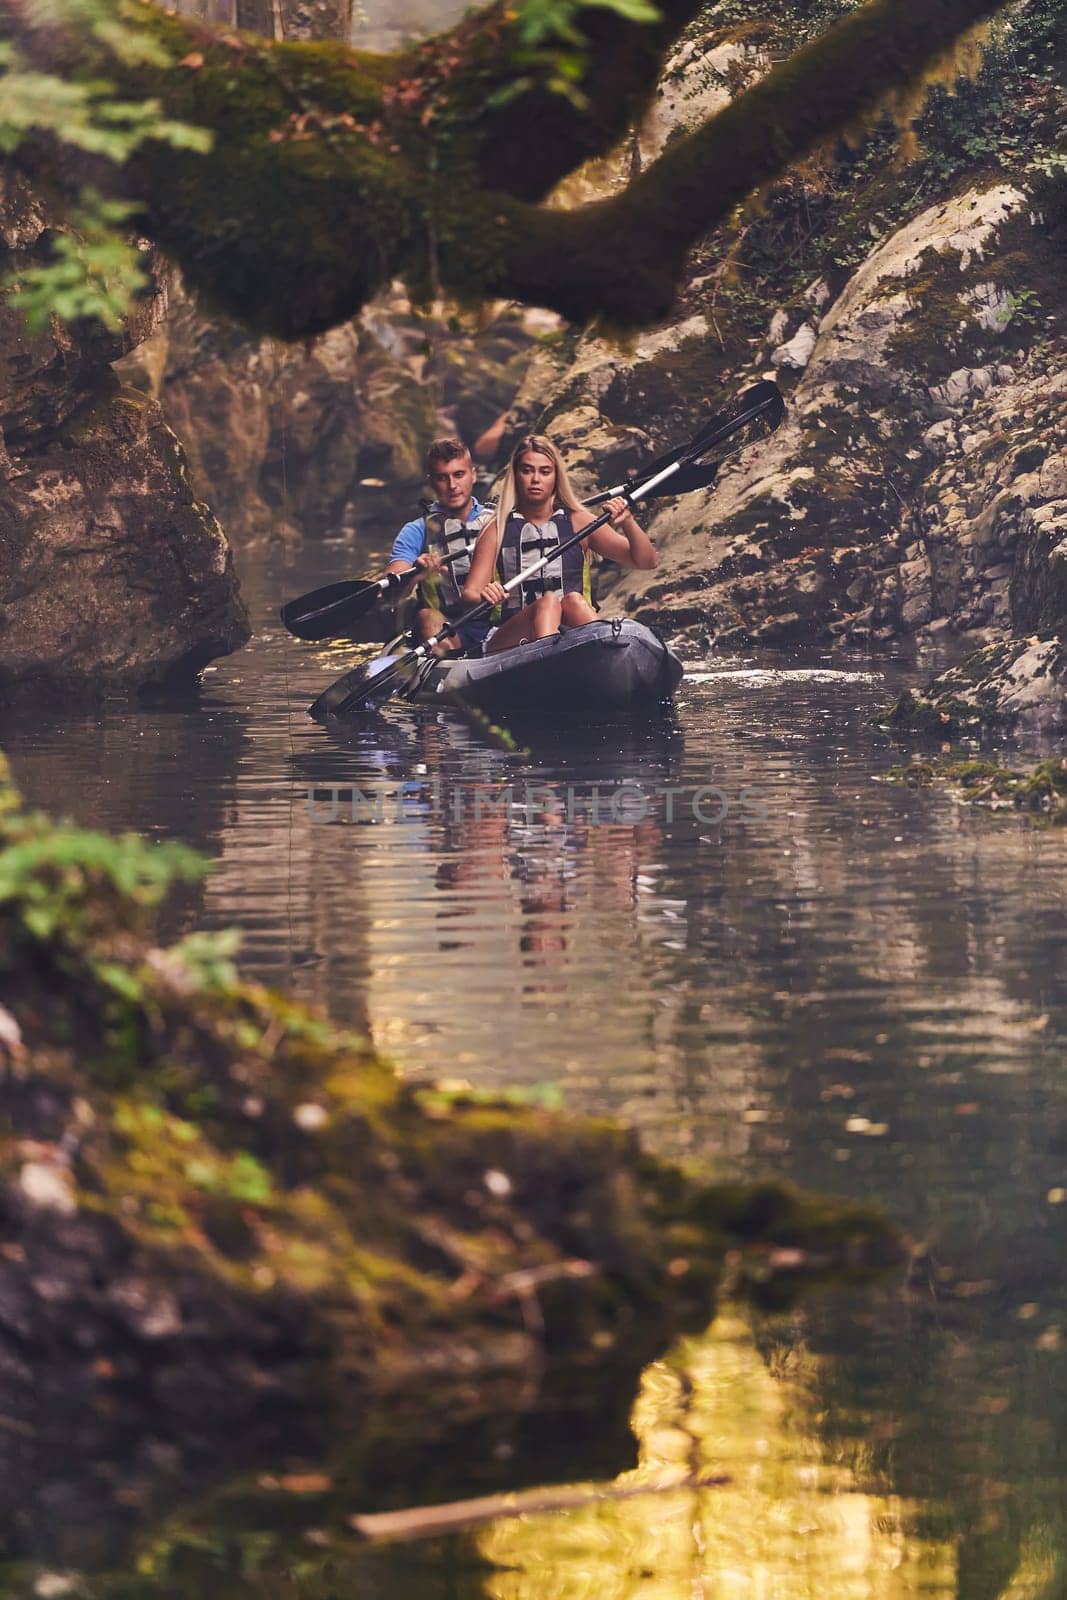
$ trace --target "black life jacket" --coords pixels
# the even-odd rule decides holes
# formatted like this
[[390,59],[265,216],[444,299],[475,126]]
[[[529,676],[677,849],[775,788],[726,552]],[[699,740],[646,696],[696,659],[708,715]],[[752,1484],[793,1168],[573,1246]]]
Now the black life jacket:
[[439,504],[434,503],[425,515],[426,532],[425,549],[444,558],[458,551],[458,558],[451,567],[423,579],[419,586],[424,601],[449,619],[469,608],[470,603],[463,600],[461,591],[469,573],[474,547],[480,533],[495,516],[495,507],[481,507],[474,517],[465,523],[456,517],[447,515]]
[[[569,511],[562,507],[555,510],[548,521],[539,525],[526,520],[519,511],[512,511],[507,520],[498,558],[500,581],[506,584],[528,565],[575,536]],[[505,614],[511,615],[548,593],[581,593],[591,604],[591,581],[590,566],[580,542],[550,561],[537,573],[509,594]]]

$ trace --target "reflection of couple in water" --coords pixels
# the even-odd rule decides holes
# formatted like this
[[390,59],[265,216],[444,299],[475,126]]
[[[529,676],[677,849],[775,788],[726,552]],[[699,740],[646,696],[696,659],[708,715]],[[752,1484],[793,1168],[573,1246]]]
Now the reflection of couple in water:
[[[586,819],[570,820],[563,798],[541,785],[536,806],[520,818],[508,809],[474,808],[460,820],[445,813],[444,846],[446,853],[436,872],[436,888],[450,893],[448,947],[456,948],[456,918],[475,914],[481,896],[472,899],[460,913],[451,899],[455,892],[482,889],[491,884],[517,887],[520,918],[518,948],[526,966],[537,967],[558,964],[568,950],[568,926],[578,908],[576,890],[583,886],[595,912],[633,912],[637,898],[637,879],[642,860],[654,855],[662,834],[654,822],[589,825]],[[591,864],[583,870],[583,857]]]

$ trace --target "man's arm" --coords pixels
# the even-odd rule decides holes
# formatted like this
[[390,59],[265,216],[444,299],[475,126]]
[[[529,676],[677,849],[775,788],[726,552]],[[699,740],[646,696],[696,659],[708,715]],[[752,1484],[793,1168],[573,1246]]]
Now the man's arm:
[[440,570],[440,560],[435,554],[425,552],[426,530],[425,517],[420,517],[405,524],[397,535],[392,548],[391,559],[387,569],[389,573],[410,573],[410,577],[400,590],[400,598],[409,595],[426,573]]

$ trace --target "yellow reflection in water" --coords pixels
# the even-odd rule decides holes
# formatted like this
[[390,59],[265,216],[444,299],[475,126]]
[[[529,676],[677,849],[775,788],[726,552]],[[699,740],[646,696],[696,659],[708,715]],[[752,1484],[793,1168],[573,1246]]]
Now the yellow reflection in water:
[[953,1546],[921,1539],[914,1531],[916,1506],[897,1497],[863,1492],[849,1468],[826,1459],[804,1373],[814,1371],[815,1359],[793,1349],[786,1371],[771,1374],[743,1318],[722,1316],[708,1334],[646,1370],[631,1422],[639,1444],[639,1466],[618,1480],[619,1487],[724,1474],[729,1483],[701,1488],[683,1488],[494,1524],[478,1539],[481,1552],[496,1569],[486,1579],[485,1594],[493,1600],[906,1600],[956,1597],[956,1561]]

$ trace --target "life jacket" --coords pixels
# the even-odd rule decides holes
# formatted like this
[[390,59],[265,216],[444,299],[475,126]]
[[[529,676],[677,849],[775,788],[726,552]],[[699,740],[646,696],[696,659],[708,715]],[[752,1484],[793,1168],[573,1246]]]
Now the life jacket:
[[[500,581],[506,585],[520,570],[575,536],[569,511],[561,507],[556,510],[548,521],[539,525],[528,521],[516,510],[507,519],[498,559]],[[576,592],[592,603],[590,564],[580,543],[576,543],[509,594],[505,615],[511,615],[548,593],[566,594]]]
[[474,547],[479,534],[495,517],[495,507],[481,507],[466,524],[456,517],[448,516],[440,505],[434,502],[425,515],[426,534],[425,549],[444,558],[458,551],[460,556],[451,567],[423,579],[419,586],[424,602],[450,619],[469,608],[471,602],[463,601],[461,589],[469,573]]

